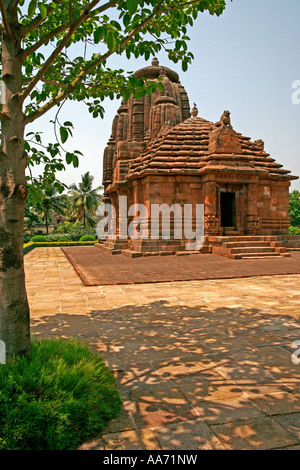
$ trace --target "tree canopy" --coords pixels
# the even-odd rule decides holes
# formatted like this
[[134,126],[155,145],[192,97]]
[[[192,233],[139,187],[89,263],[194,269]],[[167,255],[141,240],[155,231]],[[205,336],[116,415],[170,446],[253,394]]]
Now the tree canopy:
[[290,206],[289,213],[291,220],[291,226],[300,228],[300,191],[296,190],[295,190],[290,193]]
[[[73,126],[71,121],[59,122],[59,112],[66,100],[84,101],[93,117],[104,116],[103,102],[105,98],[123,97],[126,99],[133,93],[137,96],[153,92],[160,84],[137,78],[121,69],[114,70],[109,67],[109,60],[111,56],[125,53],[127,58],[142,56],[147,60],[163,49],[172,62],[181,61],[183,70],[187,70],[189,64],[193,58],[193,53],[188,50],[188,28],[192,26],[199,13],[206,10],[213,14],[220,15],[225,7],[225,0],[188,0],[184,1],[174,0],[125,0],[121,1],[81,0],[10,1],[6,0],[2,5],[1,10],[3,21],[1,31],[12,38],[15,34],[23,44],[17,56],[22,70],[21,83],[17,90],[18,98],[23,108],[25,125],[33,122],[53,108],[57,111],[53,122],[57,143],[42,143],[41,135],[37,132],[28,134],[24,145],[28,160],[29,175],[27,179],[33,186],[35,197],[40,197],[45,183],[55,185],[60,193],[65,188],[55,177],[55,171],[65,169],[65,163],[78,167],[79,159],[82,155],[78,150],[67,152],[63,150],[63,145],[72,133]],[[43,174],[33,178],[31,167],[41,163],[45,164]],[[3,65],[4,91],[6,85],[4,60]],[[5,100],[8,93],[3,92]]]

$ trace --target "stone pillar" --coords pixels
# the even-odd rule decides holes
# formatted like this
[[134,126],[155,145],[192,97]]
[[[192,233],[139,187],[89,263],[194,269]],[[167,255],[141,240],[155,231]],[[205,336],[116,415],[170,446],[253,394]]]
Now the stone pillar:
[[113,162],[114,157],[115,147],[115,140],[111,138],[108,142],[108,146],[106,148],[106,180],[107,184],[112,182],[113,172],[113,168],[114,160]]
[[204,220],[204,227],[206,235],[217,235],[219,231],[219,224],[220,226],[219,220],[217,216],[217,184],[213,181],[209,181],[204,186],[205,195]]
[[116,138],[117,142],[123,141],[127,139],[127,132],[128,110],[128,106],[123,103],[122,104],[118,111],[119,117],[116,130]]
[[247,198],[248,201],[247,206],[246,227],[246,231],[249,233],[255,234],[260,231],[261,227],[261,220],[258,215],[257,202],[257,196],[258,188],[256,183],[251,183],[248,185]]
[[120,239],[126,240],[127,239],[127,235],[128,219],[127,221],[128,208],[127,191],[125,190],[120,190],[118,194],[118,212],[117,217],[118,221],[117,226],[117,238],[122,238]]
[[151,101],[151,96],[146,95],[144,98],[144,126],[145,136],[149,130],[150,123],[150,119]]
[[144,113],[143,98],[139,98],[139,99],[134,101],[133,106],[133,111],[132,132],[132,140],[136,142],[143,142],[144,134]]

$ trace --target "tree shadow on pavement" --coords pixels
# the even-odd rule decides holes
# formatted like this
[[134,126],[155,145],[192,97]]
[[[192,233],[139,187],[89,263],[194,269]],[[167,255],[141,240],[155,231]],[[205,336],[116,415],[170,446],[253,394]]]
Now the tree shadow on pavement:
[[295,315],[262,312],[255,308],[210,308],[204,305],[189,307],[160,300],[144,305],[128,305],[112,309],[94,310],[87,314],[60,313],[32,318],[32,334],[36,337],[77,337],[88,343],[93,350],[99,352],[115,375],[116,383],[123,399],[123,409],[118,418],[110,423],[100,439],[84,448],[127,449],[273,449],[300,445],[300,365],[293,364],[291,357],[293,352],[292,343],[300,338],[300,326]]

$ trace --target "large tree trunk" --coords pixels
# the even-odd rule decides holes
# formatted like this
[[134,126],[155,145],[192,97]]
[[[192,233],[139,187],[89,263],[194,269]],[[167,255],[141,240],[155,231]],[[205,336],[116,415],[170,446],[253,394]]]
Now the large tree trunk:
[[[29,310],[25,286],[25,282],[23,258],[23,231],[25,202],[27,193],[25,174],[26,158],[24,151],[24,118],[20,96],[22,88],[21,73],[21,62],[20,58],[21,44],[17,34],[17,18],[16,13],[11,13],[6,7],[8,20],[12,32],[11,36],[4,32],[2,43],[2,119],[1,132],[2,136],[0,162],[0,340],[4,341],[6,348],[6,360],[17,354],[25,354],[30,352],[30,331]],[[4,4],[9,5],[8,0]]]

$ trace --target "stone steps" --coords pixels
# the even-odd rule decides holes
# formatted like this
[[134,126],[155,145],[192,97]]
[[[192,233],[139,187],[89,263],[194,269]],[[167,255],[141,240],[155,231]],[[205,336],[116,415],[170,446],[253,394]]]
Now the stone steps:
[[268,246],[262,246],[264,247],[258,246],[250,246],[250,247],[246,245],[247,246],[232,248],[229,250],[231,254],[250,253],[274,253],[275,251],[276,250],[272,247]]
[[[266,241],[267,238],[266,236],[257,236],[251,235],[253,236],[209,236],[209,242],[217,243],[236,242],[249,242]],[[277,239],[277,237],[273,237],[273,238]],[[272,238],[270,237],[268,237],[268,238]]]
[[212,246],[212,253],[227,257],[233,259],[259,259],[266,258],[266,259],[283,256],[291,256],[287,252],[286,247],[282,245],[281,241],[279,240],[277,236],[251,236],[221,237],[216,236],[208,238]]
[[234,254],[230,254],[226,257],[233,259],[260,259],[264,258],[268,259],[272,257],[281,257],[281,254],[277,252],[273,251],[275,252],[270,252],[268,253],[264,252],[258,253],[260,252],[245,252]]
[[270,242],[266,241],[238,241],[236,242],[226,242],[225,241],[224,246],[229,249],[231,248],[248,247],[268,247],[270,246]]
[[200,254],[200,252],[198,251],[156,251],[148,252],[142,251],[144,252],[127,249],[123,250],[121,250],[121,254],[128,257],[133,258],[143,257],[158,256],[169,256],[173,255],[180,256],[185,256],[195,254]]

